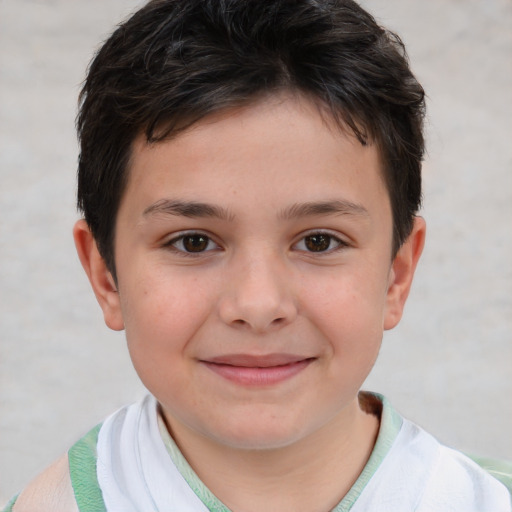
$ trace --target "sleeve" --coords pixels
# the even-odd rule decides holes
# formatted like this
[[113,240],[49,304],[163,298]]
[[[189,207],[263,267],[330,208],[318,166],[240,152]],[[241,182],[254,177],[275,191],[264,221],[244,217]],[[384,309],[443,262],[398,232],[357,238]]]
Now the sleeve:
[[480,457],[469,455],[467,455],[483,469],[506,486],[510,493],[512,494],[512,462],[497,459]]
[[80,512],[106,512],[101,489],[98,483],[96,470],[97,452],[97,444],[98,436],[101,425],[98,425],[71,447],[68,453],[70,477],[76,501]]
[[18,497],[18,495],[16,495],[6,504],[5,508],[3,508],[1,512],[12,512],[13,507]]

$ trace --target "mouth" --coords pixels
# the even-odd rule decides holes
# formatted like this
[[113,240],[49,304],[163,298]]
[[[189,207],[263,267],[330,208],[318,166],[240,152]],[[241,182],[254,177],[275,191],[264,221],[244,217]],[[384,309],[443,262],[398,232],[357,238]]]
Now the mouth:
[[316,358],[285,354],[272,354],[260,356],[256,356],[247,354],[233,354],[216,357],[206,360],[199,361],[210,370],[223,378],[240,385],[257,387],[274,385],[286,380],[290,379],[305,370]]

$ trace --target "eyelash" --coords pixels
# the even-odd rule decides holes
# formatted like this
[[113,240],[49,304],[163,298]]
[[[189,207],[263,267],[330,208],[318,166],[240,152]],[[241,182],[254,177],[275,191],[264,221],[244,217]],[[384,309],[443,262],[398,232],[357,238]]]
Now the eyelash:
[[[213,241],[212,237],[202,232],[187,232],[175,237],[164,244],[164,247],[173,251],[183,256],[189,257],[190,256],[192,257],[213,251],[220,247]],[[203,238],[207,246],[213,244],[216,246],[213,248],[203,250],[193,251],[186,250],[183,244],[187,238],[190,239],[199,238]],[[181,243],[182,248],[178,248],[177,245]]]
[[[192,257],[204,254],[215,250],[221,247],[209,235],[202,232],[187,232],[175,237],[164,244],[165,248],[172,250],[183,256]],[[302,236],[299,241],[293,244],[292,248],[297,248],[301,243],[305,245],[310,241],[317,243],[328,242],[327,249],[315,250],[308,250],[307,247],[299,249],[302,252],[309,254],[316,254],[320,255],[331,254],[350,246],[347,242],[327,231],[312,231]],[[205,248],[196,251],[192,250],[187,250],[183,244],[186,239],[196,239],[195,242],[206,244]],[[333,242],[337,245],[334,247],[330,247]],[[214,248],[206,248],[212,244]],[[203,237],[203,242],[197,240]],[[181,243],[181,248],[176,246]]]
[[[341,239],[337,236],[327,231],[323,231],[313,231],[308,233],[301,237],[299,241],[293,245],[296,247],[303,242],[304,246],[307,243],[306,240],[316,238],[320,239],[324,237],[328,239],[328,248],[324,250],[320,250],[316,251],[314,250],[300,249],[304,252],[308,254],[315,254],[322,255],[331,254],[346,248],[350,245],[347,242]],[[337,245],[331,249],[329,247],[333,241]]]

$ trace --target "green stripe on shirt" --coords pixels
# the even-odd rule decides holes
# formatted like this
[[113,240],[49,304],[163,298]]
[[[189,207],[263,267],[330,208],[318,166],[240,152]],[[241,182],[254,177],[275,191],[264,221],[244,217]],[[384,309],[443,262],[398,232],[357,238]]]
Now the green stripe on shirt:
[[106,512],[101,490],[98,483],[96,470],[97,464],[97,444],[98,436],[101,425],[98,425],[72,446],[68,453],[70,477],[76,500],[80,512]]

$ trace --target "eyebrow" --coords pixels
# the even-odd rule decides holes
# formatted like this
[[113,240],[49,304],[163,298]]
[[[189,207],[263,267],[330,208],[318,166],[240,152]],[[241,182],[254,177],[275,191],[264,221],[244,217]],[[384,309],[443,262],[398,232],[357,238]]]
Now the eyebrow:
[[342,215],[351,215],[359,217],[369,217],[369,212],[364,206],[345,200],[331,200],[333,201],[297,203],[285,209],[280,213],[280,217],[290,220],[290,219],[310,216],[333,215],[331,214]]
[[[143,217],[147,217],[152,215],[161,214],[194,218],[205,218],[209,217],[216,218],[223,220],[233,220],[234,216],[226,209],[219,206],[201,202],[177,200],[163,199],[152,204],[143,211]],[[311,216],[332,215],[352,215],[362,217],[369,217],[368,210],[361,205],[345,200],[333,200],[329,201],[297,203],[286,208],[280,212],[279,217],[286,220],[303,217]]]
[[202,218],[209,217],[218,218],[224,220],[229,220],[233,217],[228,210],[219,206],[209,204],[200,202],[164,199],[163,199],[154,203],[145,209],[143,213],[144,217],[157,214],[162,214],[195,218]]

